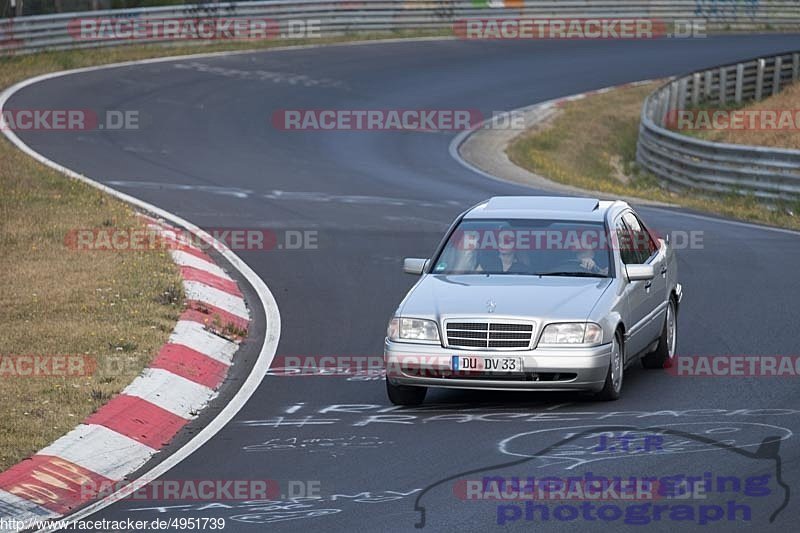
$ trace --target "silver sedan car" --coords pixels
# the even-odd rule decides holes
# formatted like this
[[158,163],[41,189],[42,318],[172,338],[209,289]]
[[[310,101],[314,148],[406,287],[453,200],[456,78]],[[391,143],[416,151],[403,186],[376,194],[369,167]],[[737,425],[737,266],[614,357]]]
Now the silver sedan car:
[[530,391],[581,390],[595,392],[602,401],[619,399],[625,368],[640,359],[646,368],[661,368],[671,365],[676,349],[676,319],[682,296],[676,257],[668,239],[657,238],[627,203],[583,198],[514,196],[492,198],[473,207],[457,218],[431,259],[405,259],[404,271],[421,277],[404,298],[389,323],[384,351],[387,391],[392,404],[413,405],[423,403],[428,387]]

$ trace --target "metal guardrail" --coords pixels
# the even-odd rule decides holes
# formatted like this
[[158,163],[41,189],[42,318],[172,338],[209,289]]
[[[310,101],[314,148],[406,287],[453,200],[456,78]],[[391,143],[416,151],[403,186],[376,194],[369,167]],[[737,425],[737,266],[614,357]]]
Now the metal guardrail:
[[674,120],[677,111],[706,106],[723,106],[761,99],[778,93],[783,87],[800,79],[800,53],[794,52],[767,58],[760,58],[692,73],[669,82],[648,96],[643,104],[637,148],[637,163],[664,181],[680,186],[716,192],[747,194],[766,199],[797,200],[800,196],[800,150],[740,145],[712,142],[692,137],[669,129],[669,120]]
[[[76,39],[70,31],[70,24],[87,17],[109,19],[190,19],[203,20],[226,17],[231,18],[257,17],[269,19],[280,24],[291,20],[302,19],[319,21],[320,35],[331,35],[360,32],[382,32],[408,30],[451,30],[455,21],[467,18],[521,17],[556,18],[648,18],[666,21],[703,20],[708,31],[734,30],[800,29],[800,0],[540,0],[373,0],[363,1],[277,0],[264,1],[184,5],[69,13],[0,19],[0,56],[38,51],[129,44],[130,40]],[[164,42],[164,39],[138,39],[134,42]]]

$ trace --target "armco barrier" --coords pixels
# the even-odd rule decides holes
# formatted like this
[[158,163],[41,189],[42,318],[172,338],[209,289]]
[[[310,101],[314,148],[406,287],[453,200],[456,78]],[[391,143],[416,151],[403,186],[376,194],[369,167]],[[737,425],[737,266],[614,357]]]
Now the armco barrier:
[[[0,54],[127,44],[130,40],[76,40],[70,33],[70,23],[85,17],[124,19],[194,19],[260,17],[279,23],[299,19],[319,21],[320,34],[325,35],[364,32],[380,32],[406,30],[451,30],[455,21],[467,18],[522,17],[607,18],[647,18],[667,21],[702,21],[708,31],[784,30],[800,28],[800,1],[758,0],[653,0],[649,1],[621,0],[373,0],[362,1],[278,0],[249,2],[202,4],[68,13],[0,19]],[[148,42],[161,42],[156,38]]]
[[637,149],[637,160],[640,165],[668,183],[716,192],[749,194],[759,198],[794,200],[800,198],[800,150],[738,145],[710,142],[685,135],[667,128],[667,121],[677,111],[699,106],[723,106],[761,99],[775,94],[787,85],[800,79],[800,53],[794,52],[766,58],[759,58],[693,73],[671,81],[647,97],[642,109],[639,138]]

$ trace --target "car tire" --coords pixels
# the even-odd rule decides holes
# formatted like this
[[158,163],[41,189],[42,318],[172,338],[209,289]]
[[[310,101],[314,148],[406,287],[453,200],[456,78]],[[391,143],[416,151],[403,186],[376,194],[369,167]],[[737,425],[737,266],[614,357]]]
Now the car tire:
[[671,297],[668,306],[665,321],[661,336],[656,350],[642,357],[642,365],[648,369],[659,369],[671,367],[674,361],[675,353],[675,348],[677,344],[677,318],[675,302]]
[[604,385],[600,392],[596,396],[597,399],[603,401],[614,401],[620,398],[624,372],[624,365],[625,357],[624,344],[621,333],[616,331],[612,345],[612,352]]
[[427,387],[407,386],[393,384],[388,378],[386,384],[388,397],[392,404],[404,406],[416,406],[423,403],[427,392]]

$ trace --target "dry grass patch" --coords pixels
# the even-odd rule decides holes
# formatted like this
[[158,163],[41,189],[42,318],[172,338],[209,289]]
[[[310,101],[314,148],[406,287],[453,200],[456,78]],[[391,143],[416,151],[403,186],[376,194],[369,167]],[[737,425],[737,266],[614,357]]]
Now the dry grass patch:
[[[703,138],[711,141],[738,144],[755,145],[794,149],[800,149],[800,129],[794,129],[747,130],[738,129],[734,130],[725,130],[701,131],[694,133],[698,137]],[[753,102],[742,107],[745,110],[790,110],[795,117],[800,116],[800,82],[786,88],[776,95],[758,102]]]
[[[152,359],[175,325],[183,294],[178,270],[166,252],[91,252],[68,249],[64,238],[72,228],[141,228],[131,208],[82,183],[67,178],[34,162],[3,139],[0,143],[0,268],[6,280],[0,298],[0,355],[83,355],[98,363],[98,371],[83,377],[24,377],[6,373],[0,376],[0,396],[6,399],[0,406],[3,430],[0,434],[0,469],[4,469],[55,440],[125,387]],[[162,294],[170,290],[178,297],[166,302]]]
[[659,86],[660,82],[641,86],[624,88],[566,103],[561,112],[544,131],[525,132],[508,147],[508,155],[515,164],[561,183],[615,195],[636,197],[651,200],[667,202],[728,217],[772,225],[800,229],[800,220],[788,213],[797,213],[800,206],[796,203],[767,206],[750,197],[732,194],[726,195],[689,190],[677,192],[663,188],[655,177],[636,166],[635,158],[641,108],[644,98]]

